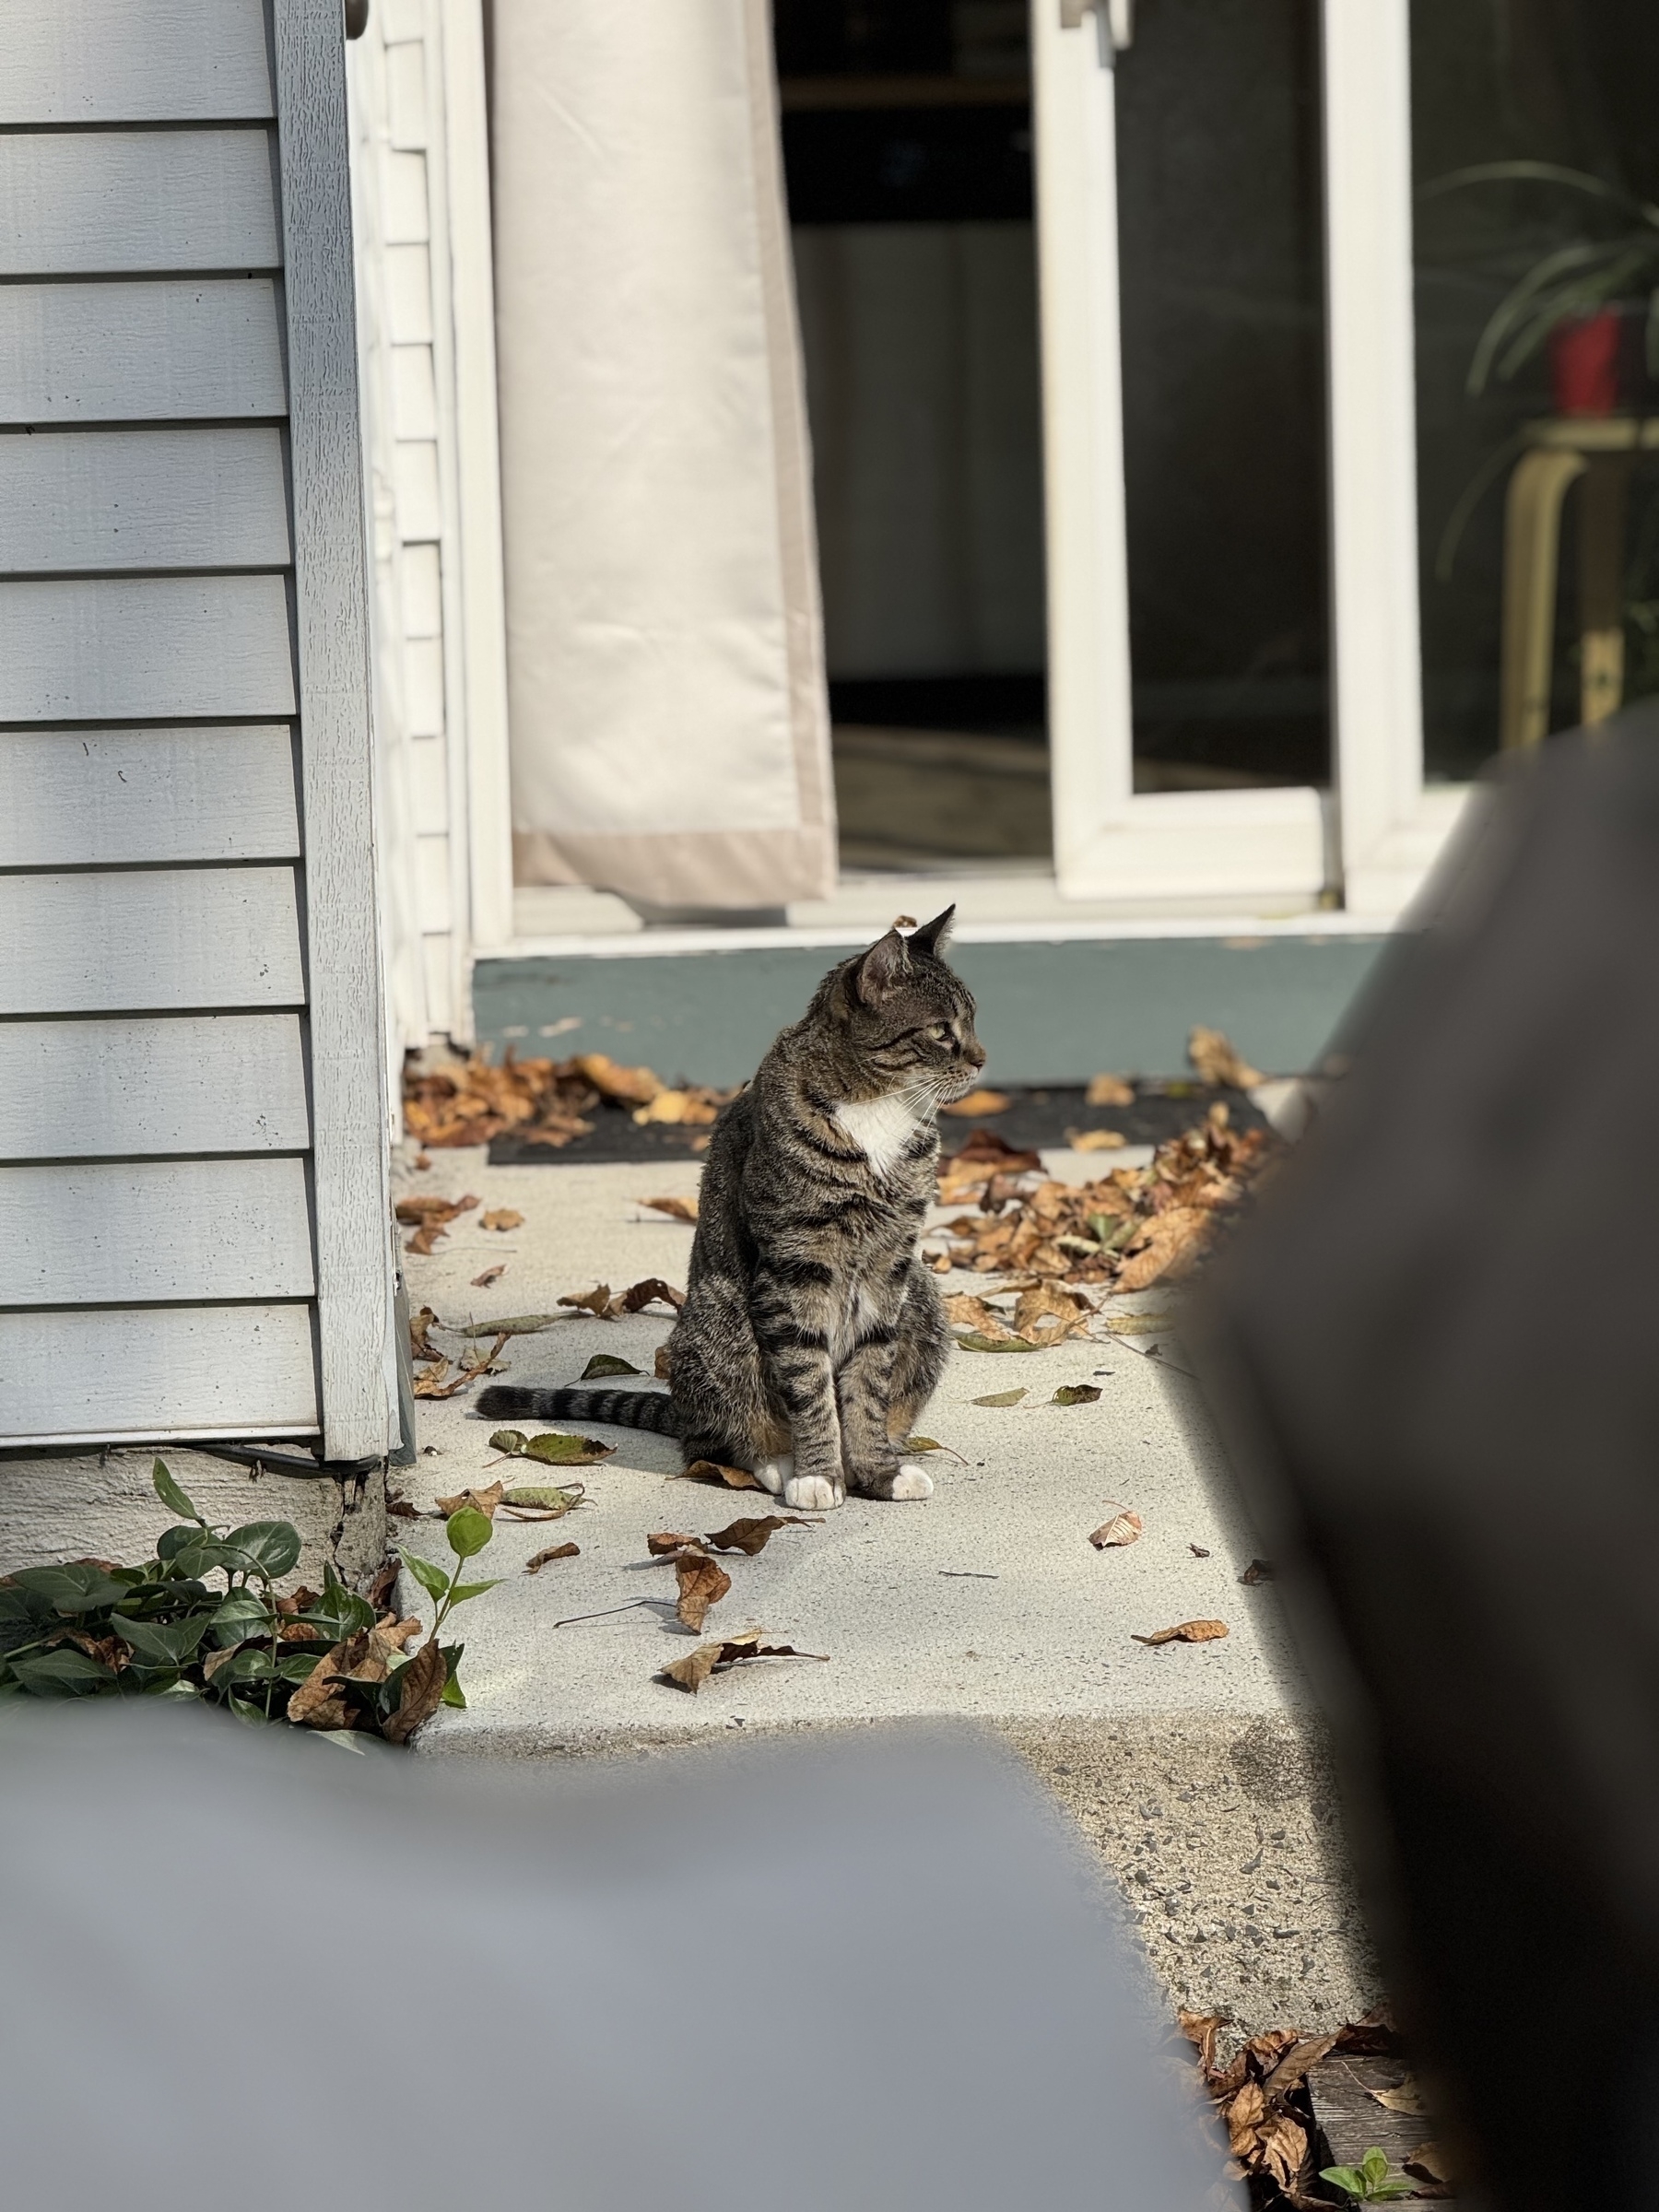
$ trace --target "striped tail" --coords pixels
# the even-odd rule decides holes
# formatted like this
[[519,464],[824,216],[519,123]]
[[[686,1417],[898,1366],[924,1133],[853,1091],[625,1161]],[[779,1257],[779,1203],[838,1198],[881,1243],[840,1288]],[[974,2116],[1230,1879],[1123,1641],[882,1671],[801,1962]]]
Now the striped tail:
[[615,1425],[678,1438],[683,1429],[670,1394],[648,1390],[563,1388],[545,1389],[492,1384],[476,1401],[477,1411],[488,1418],[517,1418],[547,1421],[570,1420]]

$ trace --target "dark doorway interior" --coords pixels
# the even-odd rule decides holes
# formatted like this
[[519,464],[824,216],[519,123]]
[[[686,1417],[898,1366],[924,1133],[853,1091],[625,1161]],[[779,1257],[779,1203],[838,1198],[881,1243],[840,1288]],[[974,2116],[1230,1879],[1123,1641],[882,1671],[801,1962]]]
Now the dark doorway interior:
[[775,15],[786,175],[807,375],[843,863],[854,867],[940,866],[961,859],[1041,864],[1051,849],[1046,735],[1042,492],[1027,0],[777,0]]
[[1136,788],[1150,790],[1328,782],[1326,438],[1317,0],[1147,0],[1135,9],[1135,42],[1117,58],[1116,100],[1128,561]]

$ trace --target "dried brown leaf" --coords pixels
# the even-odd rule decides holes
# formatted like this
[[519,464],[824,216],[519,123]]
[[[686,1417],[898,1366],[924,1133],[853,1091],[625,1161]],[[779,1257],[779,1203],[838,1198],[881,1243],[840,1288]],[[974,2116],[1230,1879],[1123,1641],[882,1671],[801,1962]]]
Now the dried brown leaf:
[[1264,2089],[1268,2097],[1282,2096],[1297,2087],[1311,2068],[1327,2057],[1337,2041],[1336,2032],[1321,2036],[1299,2039],[1284,2054],[1264,2078]]
[[1146,1335],[1166,1333],[1173,1328],[1172,1316],[1166,1312],[1138,1312],[1108,1315],[1105,1322],[1108,1333],[1114,1335]]
[[492,1520],[505,1495],[505,1483],[499,1479],[482,1489],[469,1487],[454,1495],[437,1499],[435,1502],[438,1510],[446,1516],[468,1507],[477,1510]]
[[695,1223],[699,1217],[699,1203],[696,1197],[666,1196],[639,1199],[638,1203],[651,1209],[684,1222]]
[[700,1549],[690,1548],[676,1555],[675,1563],[678,1590],[677,1614],[682,1624],[696,1631],[702,1629],[708,1610],[724,1597],[732,1586],[731,1578],[717,1561]]
[[665,1381],[669,1380],[669,1363],[667,1344],[664,1344],[658,1347],[654,1355],[653,1371],[654,1378]]
[[1260,1071],[1244,1060],[1223,1031],[1197,1024],[1190,1031],[1187,1055],[1197,1075],[1206,1084],[1223,1085],[1243,1089],[1254,1088],[1265,1079]]
[[413,1358],[429,1361],[444,1357],[429,1342],[429,1332],[432,1325],[438,1324],[438,1316],[430,1306],[423,1306],[410,1321],[410,1347]]
[[1414,2117],[1428,2116],[1428,2110],[1414,2077],[1409,2074],[1394,2088],[1377,2090],[1368,2089],[1366,2094],[1390,2112]]
[[1192,1643],[1208,1641],[1227,1637],[1230,1631],[1226,1623],[1214,1619],[1194,1619],[1146,1635],[1135,1634],[1132,1639],[1147,1645],[1160,1645],[1176,1641]]
[[406,1225],[417,1225],[430,1221],[448,1222],[463,1212],[477,1207],[479,1202],[477,1196],[469,1194],[459,1199],[452,1199],[436,1193],[418,1193],[406,1195],[395,1202],[394,1212],[396,1219]]
[[669,1482],[724,1482],[728,1491],[763,1491],[765,1484],[757,1481],[746,1466],[721,1466],[719,1460],[692,1460],[692,1465],[675,1476],[668,1477]]
[[580,1556],[580,1547],[571,1541],[537,1551],[526,1563],[524,1571],[531,1576],[538,1573],[544,1565],[561,1559]]
[[699,1088],[663,1089],[652,1101],[633,1112],[632,1118],[637,1124],[660,1124],[685,1125],[707,1125],[718,1118],[719,1103]]
[[1227,2016],[1218,2013],[1201,2014],[1182,2009],[1177,2012],[1179,2029],[1194,2045],[1200,2069],[1207,2079],[1213,2070],[1216,2043],[1221,2027],[1227,2023]]
[[827,1664],[827,1655],[800,1652],[789,1644],[768,1645],[759,1641],[764,1630],[755,1630],[724,1641],[704,1644],[666,1666],[656,1677],[695,1693],[712,1674],[721,1673],[742,1662],[774,1657],[811,1659]]
[[1063,1385],[1055,1390],[1051,1403],[1063,1407],[1098,1402],[1102,1394],[1099,1387],[1088,1384]]
[[1120,1077],[1107,1073],[1099,1073],[1089,1079],[1085,1095],[1086,1104],[1095,1107],[1104,1106],[1120,1107],[1133,1105],[1135,1095],[1132,1085]]
[[976,1405],[985,1406],[1013,1406],[1029,1394],[1024,1386],[1003,1392],[975,1397],[971,1402]]
[[472,1287],[482,1288],[490,1288],[499,1280],[505,1272],[505,1264],[497,1264],[487,1268],[478,1276],[471,1279]]
[[600,1318],[611,1317],[613,1311],[612,1295],[608,1285],[601,1283],[589,1291],[561,1296],[556,1302],[560,1307],[586,1311]]
[[604,1098],[630,1106],[647,1106],[666,1088],[653,1071],[646,1067],[623,1067],[603,1053],[588,1053],[576,1056],[573,1066]]
[[305,1681],[298,1686],[289,1700],[287,1715],[291,1724],[324,1729],[348,1728],[359,1724],[359,1717],[336,1686],[340,1677],[374,1682],[385,1680],[397,1649],[376,1630],[362,1630],[327,1651]]
[[1433,2184],[1437,2192],[1443,2192],[1452,2186],[1452,2172],[1449,2154],[1443,2146],[1434,2140],[1418,2146],[1407,2154],[1403,2162],[1405,2171],[1418,2180]]
[[1117,1288],[1124,1292],[1144,1290],[1161,1278],[1180,1275],[1198,1254],[1214,1224],[1208,1208],[1176,1206],[1153,1217],[1133,1241],[1134,1251],[1118,1270]]
[[512,1208],[501,1207],[488,1210],[481,1216],[480,1226],[487,1230],[504,1232],[513,1230],[523,1225],[525,1218],[523,1214]]
[[398,1708],[382,1723],[381,1734],[391,1743],[401,1746],[436,1711],[441,1700],[447,1678],[447,1660],[434,1639],[427,1642],[399,1671],[398,1681],[401,1693]]
[[670,1556],[685,1547],[699,1546],[700,1539],[695,1533],[662,1531],[649,1534],[646,1540],[649,1551],[654,1556],[661,1557]]
[[1275,1571],[1271,1562],[1262,1559],[1256,1558],[1252,1559],[1246,1569],[1238,1578],[1241,1584],[1253,1586],[1274,1579]]
[[1007,1110],[1013,1100],[1008,1094],[994,1089],[982,1088],[972,1090],[960,1099],[941,1108],[942,1113],[958,1118],[976,1118],[1000,1113]]
[[428,1221],[421,1226],[405,1245],[404,1250],[406,1254],[429,1255],[434,1251],[437,1239],[447,1235],[447,1230],[441,1222]]
[[498,1335],[490,1349],[480,1357],[475,1354],[452,1380],[445,1380],[448,1361],[441,1359],[416,1378],[412,1394],[418,1398],[446,1399],[453,1397],[486,1374],[499,1371],[493,1364],[508,1339],[505,1332]]
[[422,1632],[423,1623],[418,1616],[400,1619],[389,1613],[376,1620],[376,1631],[390,1645],[401,1651],[417,1636]]
[[1107,1518],[1089,1536],[1088,1541],[1097,1549],[1125,1547],[1138,1540],[1143,1532],[1144,1524],[1141,1515],[1134,1510],[1113,1504],[1107,1507]]
[[1123,1132],[1108,1127],[1100,1126],[1088,1128],[1068,1128],[1065,1133],[1069,1148],[1085,1153],[1117,1149],[1126,1147],[1129,1140]]
[[659,1277],[652,1277],[635,1283],[620,1295],[618,1302],[620,1311],[630,1313],[639,1312],[653,1302],[664,1303],[677,1312],[685,1303],[685,1294]]
[[1013,1323],[1014,1332],[1036,1343],[1058,1341],[1086,1326],[1093,1312],[1087,1301],[1056,1281],[1043,1280],[1022,1291],[1017,1300]]
[[1009,1334],[1006,1324],[982,1298],[964,1292],[947,1294],[942,1301],[948,1321],[958,1325],[979,1330],[988,1334]]
[[722,1530],[704,1535],[702,1542],[719,1550],[741,1552],[751,1557],[760,1552],[777,1531],[794,1525],[806,1525],[820,1522],[818,1516],[772,1515],[737,1518]]

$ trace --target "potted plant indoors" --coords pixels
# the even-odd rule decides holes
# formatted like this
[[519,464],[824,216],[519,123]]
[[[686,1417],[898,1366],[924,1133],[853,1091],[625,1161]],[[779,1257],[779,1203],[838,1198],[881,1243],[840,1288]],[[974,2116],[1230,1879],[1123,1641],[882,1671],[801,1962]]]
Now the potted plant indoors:
[[1645,404],[1651,382],[1659,377],[1659,208],[1588,172],[1548,162],[1512,159],[1463,168],[1430,182],[1418,194],[1422,202],[1480,184],[1531,182],[1559,188],[1600,204],[1609,221],[1542,254],[1516,281],[1486,322],[1471,359],[1466,386],[1471,397],[1482,394],[1494,376],[1505,382],[1541,350],[1547,350],[1554,406],[1563,415],[1607,415]]

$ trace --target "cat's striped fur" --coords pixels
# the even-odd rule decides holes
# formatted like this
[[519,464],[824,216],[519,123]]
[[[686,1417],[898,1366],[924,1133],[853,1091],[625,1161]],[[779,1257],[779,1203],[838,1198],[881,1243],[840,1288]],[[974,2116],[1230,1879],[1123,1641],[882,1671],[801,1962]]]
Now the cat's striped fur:
[[668,1340],[669,1392],[489,1387],[477,1402],[484,1416],[611,1422],[679,1436],[686,1456],[747,1467],[796,1508],[839,1505],[847,1490],[878,1499],[926,1497],[933,1485],[924,1471],[903,1461],[900,1445],[940,1378],[950,1343],[936,1287],[916,1253],[935,1179],[937,1107],[969,1091],[983,1064],[971,994],[941,956],[953,909],[906,937],[896,929],[825,977],[803,1019],[780,1034],[749,1086],[720,1116],[707,1158],[685,1303]]

